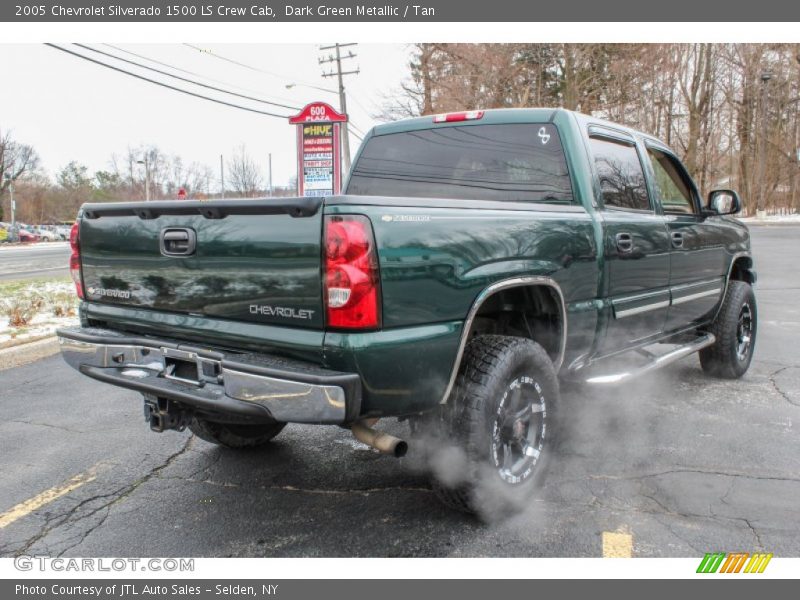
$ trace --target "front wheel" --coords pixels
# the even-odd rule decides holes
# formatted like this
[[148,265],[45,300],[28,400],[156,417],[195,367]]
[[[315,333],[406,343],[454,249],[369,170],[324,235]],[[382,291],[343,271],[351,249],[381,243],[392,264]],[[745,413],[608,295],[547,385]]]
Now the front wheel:
[[189,426],[190,431],[200,438],[208,442],[234,449],[249,448],[259,446],[267,443],[281,432],[286,424],[277,422],[266,424],[228,424],[210,421],[193,416]]
[[558,382],[552,361],[540,345],[529,339],[507,336],[487,335],[474,338],[467,347],[456,387],[457,392],[445,416],[454,445],[431,457],[434,491],[445,504],[453,508],[494,518],[522,508],[528,501],[531,493],[543,476],[545,455],[552,435],[552,422],[559,394]]
[[715,320],[708,330],[716,336],[716,342],[699,353],[701,365],[705,372],[714,376],[729,379],[741,378],[748,369],[754,352],[757,328],[757,310],[755,296],[751,285],[743,281],[731,280],[729,284],[722,306]]

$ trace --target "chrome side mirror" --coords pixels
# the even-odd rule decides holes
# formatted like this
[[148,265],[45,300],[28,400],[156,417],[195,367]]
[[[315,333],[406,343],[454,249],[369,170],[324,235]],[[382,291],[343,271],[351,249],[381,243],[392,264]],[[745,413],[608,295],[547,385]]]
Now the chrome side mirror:
[[741,201],[737,192],[727,189],[713,190],[709,193],[707,205],[705,213],[713,215],[732,215],[741,211]]

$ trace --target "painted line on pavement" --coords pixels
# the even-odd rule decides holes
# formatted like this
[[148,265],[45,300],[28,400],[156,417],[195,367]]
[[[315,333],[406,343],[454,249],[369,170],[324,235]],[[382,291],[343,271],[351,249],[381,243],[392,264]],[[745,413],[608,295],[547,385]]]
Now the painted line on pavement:
[[63,483],[53,487],[41,493],[34,497],[20,503],[0,515],[0,529],[4,528],[14,522],[30,514],[46,505],[67,494],[96,479],[98,467],[102,463],[98,463],[86,471],[75,476]]

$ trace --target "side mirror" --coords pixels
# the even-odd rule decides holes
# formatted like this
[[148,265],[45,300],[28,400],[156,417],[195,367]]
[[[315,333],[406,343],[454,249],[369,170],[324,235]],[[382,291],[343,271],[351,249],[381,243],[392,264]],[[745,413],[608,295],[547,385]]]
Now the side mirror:
[[741,201],[737,192],[727,189],[713,190],[709,193],[707,205],[704,212],[708,215],[732,215],[738,213],[742,209]]

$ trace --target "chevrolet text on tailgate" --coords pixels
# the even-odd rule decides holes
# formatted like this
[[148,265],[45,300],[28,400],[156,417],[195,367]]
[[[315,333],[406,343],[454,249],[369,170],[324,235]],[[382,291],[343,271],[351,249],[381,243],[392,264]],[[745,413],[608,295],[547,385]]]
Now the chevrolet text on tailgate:
[[590,386],[618,384],[698,351],[703,370],[716,377],[739,378],[749,369],[758,325],[748,230],[731,216],[741,209],[736,192],[716,189],[704,199],[676,155],[655,137],[562,109],[507,109],[428,116],[374,127],[362,144],[342,196],[216,201],[164,201],[83,205],[72,233],[71,270],[80,299],[81,327],[59,330],[63,356],[70,365],[94,379],[143,393],[146,420],[154,431],[188,428],[202,439],[235,449],[268,443],[289,423],[333,424],[349,428],[357,439],[385,453],[403,456],[408,443],[373,427],[380,417],[410,418],[413,428],[464,456],[432,481],[444,503],[473,511],[480,482],[512,510],[541,480],[559,399],[559,378],[579,380]]

